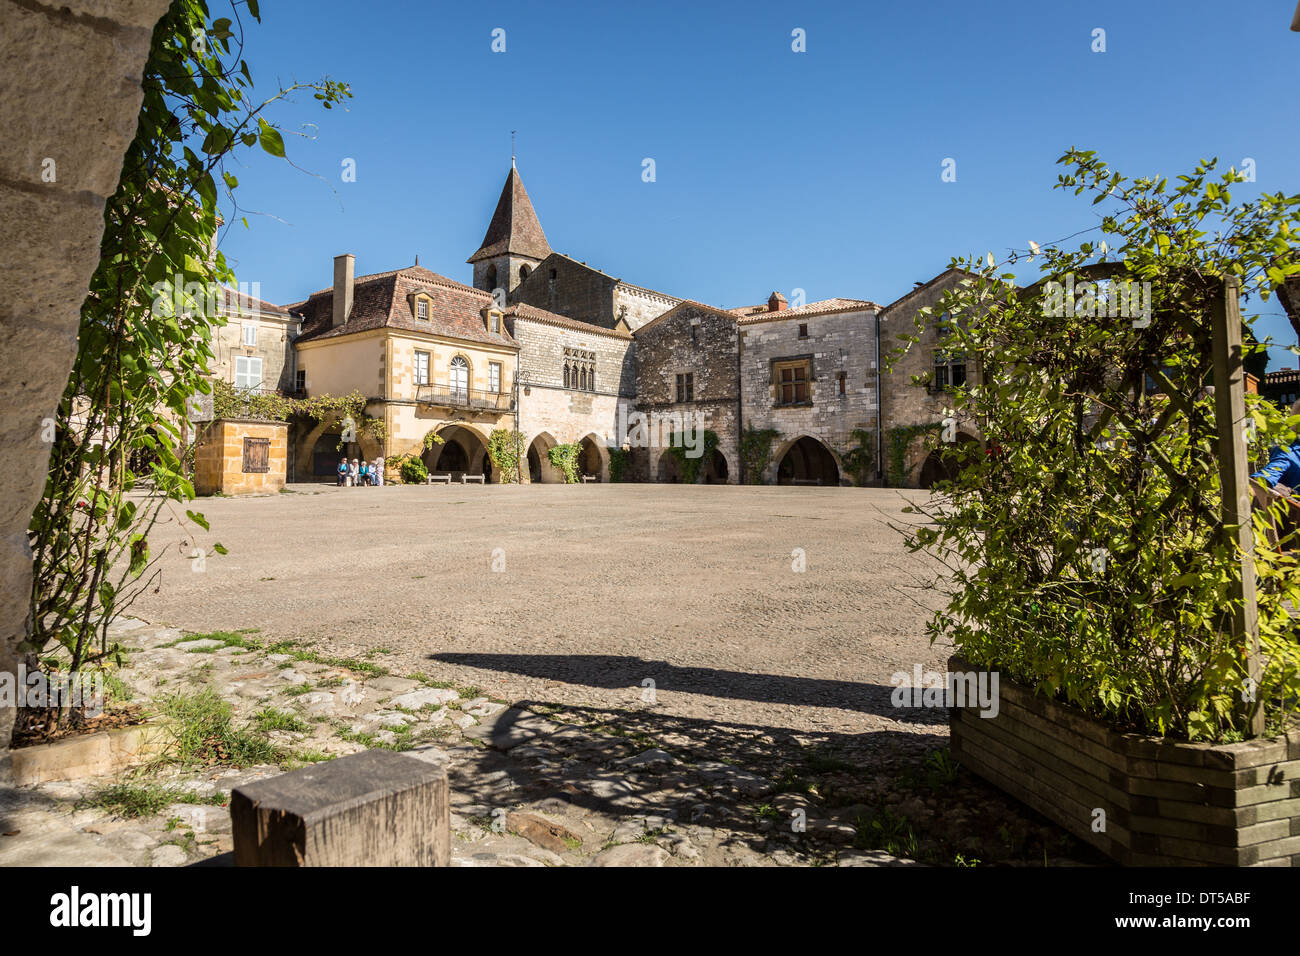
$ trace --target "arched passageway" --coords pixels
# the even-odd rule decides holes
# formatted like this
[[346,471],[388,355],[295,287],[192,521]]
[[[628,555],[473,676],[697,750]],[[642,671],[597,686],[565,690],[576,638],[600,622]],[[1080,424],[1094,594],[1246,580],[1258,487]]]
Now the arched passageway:
[[465,474],[486,474],[483,464],[487,457],[486,445],[481,436],[473,429],[460,425],[450,425],[439,429],[438,434],[443,440],[442,444],[434,444],[422,453],[421,458],[431,473],[449,473],[455,481]]
[[313,477],[336,477],[339,463],[346,450],[340,447],[341,439],[341,433],[323,433],[316,441],[312,449],[311,455],[312,469],[311,473]]
[[661,483],[681,483],[683,479],[678,461],[674,455],[667,452],[662,452],[657,465],[656,480]]
[[778,462],[776,474],[777,484],[788,485],[797,484],[838,486],[840,482],[839,469],[834,456],[824,444],[810,436],[803,436],[788,445]]
[[597,439],[590,435],[581,440],[581,452],[578,459],[578,469],[580,476],[592,476],[601,481],[605,480],[605,452]]
[[[917,484],[923,489],[932,489],[938,482],[952,480],[961,472],[961,459],[964,454],[968,454],[973,450],[970,446],[959,448],[954,445],[947,445],[935,449],[929,453],[922,465]],[[957,443],[964,446],[978,440],[964,432],[957,435]]]
[[549,433],[543,432],[536,436],[528,446],[527,459],[530,483],[562,483],[564,479],[563,474],[550,461],[548,452],[558,444],[554,438]]
[[703,481],[710,484],[719,483],[728,483],[728,465],[725,456],[715,448],[709,459],[705,464],[702,470]]

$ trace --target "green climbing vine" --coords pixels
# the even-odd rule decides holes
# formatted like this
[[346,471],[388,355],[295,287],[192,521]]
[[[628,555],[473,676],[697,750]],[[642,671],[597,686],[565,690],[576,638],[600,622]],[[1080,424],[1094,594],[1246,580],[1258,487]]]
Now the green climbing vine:
[[520,460],[524,453],[523,436],[512,429],[497,428],[490,433],[488,444],[488,454],[503,483],[516,483],[519,478]]
[[703,433],[702,447],[696,446],[699,454],[693,457],[687,453],[692,450],[685,445],[683,433],[672,433],[669,437],[669,447],[664,451],[677,461],[683,483],[690,484],[698,483],[704,463],[710,460],[719,443],[719,439],[716,433],[706,429]]
[[874,433],[866,429],[855,429],[850,432],[850,437],[857,444],[842,454],[841,458],[845,471],[852,475],[856,484],[861,488],[873,477],[872,473],[875,463]]
[[770,460],[773,441],[780,435],[776,429],[757,429],[748,425],[743,431],[741,437],[741,450],[742,482],[746,484],[761,484],[762,476]]
[[557,445],[548,450],[548,457],[551,464],[562,472],[565,478],[566,483],[575,483],[579,482],[578,467],[578,460],[582,450],[581,443],[570,443]]
[[896,426],[887,432],[888,443],[889,465],[887,476],[887,483],[894,487],[904,485],[911,471],[906,464],[907,453],[916,437],[941,430],[943,426],[942,423],[928,423],[916,425]]
[[606,448],[609,458],[609,477],[611,482],[623,482],[628,472],[630,461],[630,452],[618,447],[610,446]]
[[[344,421],[350,418],[354,424],[358,434],[366,434],[381,443],[387,438],[386,424],[382,419],[369,416],[365,410],[369,400],[357,390],[343,396],[322,395],[308,398],[292,398],[276,393],[260,393],[239,389],[224,380],[213,380],[212,385],[214,419],[241,418],[268,421],[288,421],[295,417],[319,421]],[[425,448],[430,447],[430,436],[438,444],[443,440],[431,433],[425,440]]]

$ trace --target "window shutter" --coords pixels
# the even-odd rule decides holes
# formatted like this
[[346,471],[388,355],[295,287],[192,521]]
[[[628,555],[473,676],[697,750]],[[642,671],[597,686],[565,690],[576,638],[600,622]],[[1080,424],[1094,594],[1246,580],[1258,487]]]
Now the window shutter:
[[243,446],[243,473],[268,473],[270,469],[269,464],[269,451],[270,439],[262,438],[245,438]]

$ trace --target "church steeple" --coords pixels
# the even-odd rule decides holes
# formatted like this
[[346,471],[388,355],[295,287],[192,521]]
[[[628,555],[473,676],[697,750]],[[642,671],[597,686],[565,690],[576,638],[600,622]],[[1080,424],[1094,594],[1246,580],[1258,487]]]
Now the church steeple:
[[540,261],[551,253],[546,237],[516,168],[512,156],[512,167],[507,177],[492,219],[480,247],[467,261],[471,264],[505,255],[520,256]]

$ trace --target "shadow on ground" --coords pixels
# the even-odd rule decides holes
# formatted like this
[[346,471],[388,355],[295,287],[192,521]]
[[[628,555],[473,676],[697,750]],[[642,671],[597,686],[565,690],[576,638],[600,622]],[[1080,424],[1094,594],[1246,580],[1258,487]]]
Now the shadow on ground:
[[947,727],[947,710],[931,708],[898,709],[890,700],[896,687],[872,683],[741,672],[704,667],[686,666],[629,656],[607,655],[546,655],[448,652],[428,655],[430,660],[602,689],[641,689],[649,679],[657,690],[795,706],[834,708],[886,717],[899,723]]
[[932,733],[886,730],[862,734],[807,732],[670,715],[653,708],[617,709],[523,701],[475,730],[483,745],[451,767],[451,784],[462,814],[486,824],[496,812],[522,803],[572,819],[575,808],[612,819],[613,832],[596,835],[605,844],[652,841],[666,830],[683,831],[709,844],[710,863],[726,863],[731,851],[751,859],[754,852],[780,864],[827,864],[877,849],[876,863],[902,857],[938,865],[961,863],[1063,864],[1101,861],[1063,831],[946,761],[946,739]]

